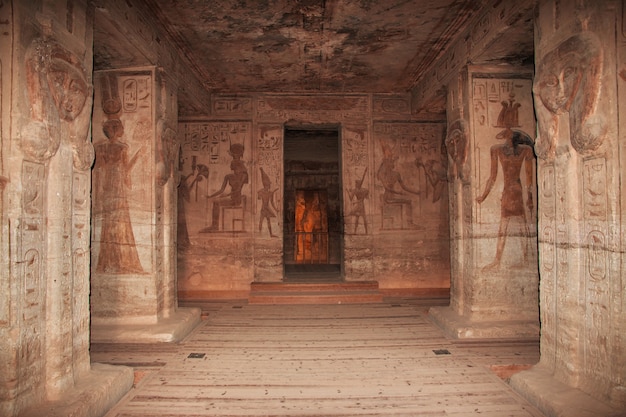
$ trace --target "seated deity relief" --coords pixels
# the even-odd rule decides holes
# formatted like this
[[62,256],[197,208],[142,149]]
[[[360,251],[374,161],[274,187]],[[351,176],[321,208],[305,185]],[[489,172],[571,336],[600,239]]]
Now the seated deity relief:
[[575,150],[583,154],[597,150],[601,145],[607,132],[607,124],[603,117],[596,112],[598,101],[600,96],[603,61],[603,49],[598,37],[590,32],[582,32],[567,39],[545,55],[540,61],[533,90],[536,96],[535,103],[539,125],[539,136],[534,147],[539,157],[544,158],[555,155],[555,142],[559,132],[559,116],[565,114],[569,115],[570,141]]

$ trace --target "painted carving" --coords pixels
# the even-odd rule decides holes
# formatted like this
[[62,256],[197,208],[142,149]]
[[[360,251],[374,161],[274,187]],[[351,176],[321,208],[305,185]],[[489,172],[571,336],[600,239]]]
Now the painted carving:
[[606,241],[605,236],[600,230],[593,230],[587,235],[586,262],[587,270],[590,277],[593,281],[600,281],[605,279],[606,275]]
[[466,163],[468,154],[468,130],[466,122],[462,119],[457,119],[452,123],[448,129],[448,133],[445,139],[445,146],[449,157],[451,161],[450,168],[450,172],[451,180],[459,179],[464,182],[467,180],[468,176]]
[[278,210],[275,204],[274,194],[279,190],[276,188],[272,190],[272,186],[270,178],[261,167],[260,170],[261,176],[261,180],[263,187],[258,192],[258,199],[261,199],[262,205],[260,210],[259,229],[261,233],[263,222],[266,221],[269,233],[271,237],[276,237],[272,231],[271,219],[276,217],[276,213]]
[[[192,172],[182,177],[178,187],[178,198],[177,238],[177,246],[180,250],[184,250],[190,247],[191,243],[189,237],[186,212],[187,210],[187,205],[191,200],[192,194],[195,198],[193,199],[197,201],[198,189],[200,183],[207,181],[209,173],[208,167],[203,164],[197,164],[197,158],[193,158],[191,167]],[[180,165],[182,170],[183,161],[181,157]]]
[[584,204],[584,212],[586,221],[590,221],[606,220],[607,216],[607,195],[606,160],[603,158],[592,158],[584,162],[583,171],[584,196],[583,200]]
[[157,150],[157,164],[156,168],[157,176],[157,183],[162,186],[166,184],[170,178],[175,177],[177,172],[176,168],[176,164],[178,160],[179,147],[176,140],[176,132],[172,129],[166,126],[164,120],[160,120],[157,124],[157,131],[159,135],[156,142]]
[[553,156],[555,151],[555,142],[559,129],[559,114],[569,114],[570,141],[575,150],[584,154],[596,150],[602,143],[607,132],[607,124],[603,117],[595,112],[600,92],[603,61],[603,49],[597,36],[590,32],[584,32],[569,38],[544,56],[540,61],[534,86],[535,102],[539,124],[539,135],[535,147],[538,156],[545,158]]
[[39,162],[47,160],[56,153],[65,134],[62,130],[66,130],[73,150],[74,168],[84,171],[90,168],[94,157],[94,151],[88,137],[91,117],[91,95],[92,88],[80,59],[50,39],[36,39],[30,46],[26,55],[26,77],[31,109],[31,121],[22,128],[21,148],[27,157]]
[[23,184],[22,199],[22,208],[24,213],[29,216],[41,215],[43,211],[43,193],[44,167],[42,164],[23,161],[22,170],[22,180]]
[[355,187],[348,190],[348,194],[351,202],[352,202],[352,208],[348,215],[349,216],[354,217],[354,228],[353,233],[357,234],[360,221],[361,219],[363,221],[364,233],[368,235],[368,227],[365,206],[365,199],[369,198],[369,189],[362,187],[367,173],[367,169],[366,167],[361,178],[355,180]]
[[[246,197],[242,192],[243,187],[249,182],[248,172],[245,164],[242,160],[245,148],[243,144],[235,143],[230,146],[229,153],[232,158],[230,165],[231,173],[226,175],[219,190],[208,196],[207,199],[212,200],[211,221],[211,225],[201,230],[201,233],[213,232],[223,230],[223,226],[220,230],[220,215],[223,217],[224,213],[220,214],[220,209],[227,208],[241,208],[244,213],[246,209]],[[230,193],[223,195],[227,186],[230,186]]]
[[132,157],[128,157],[129,147],[122,139],[124,132],[124,127],[121,120],[114,118],[103,122],[103,131],[107,139],[95,145],[97,157],[94,169],[96,211],[102,214],[100,249],[96,271],[100,272],[117,274],[138,273],[144,272],[138,257],[130,216],[127,194],[131,186],[131,173],[140,153],[138,149]]
[[[503,144],[493,145],[490,150],[491,160],[490,175],[485,186],[484,192],[477,199],[477,203],[482,203],[489,195],[495,183],[498,172],[498,161],[502,169],[504,182],[501,200],[501,213],[496,252],[494,261],[484,268],[489,269],[499,268],[511,218],[521,218],[524,237],[530,237],[527,209],[531,216],[533,212],[533,177],[534,157],[532,145],[532,139],[528,134],[512,128],[518,126],[518,112],[519,106],[511,96],[509,102],[502,102],[502,109],[498,118],[497,127],[504,127],[504,130],[497,134],[496,139],[504,140]],[[525,261],[527,259],[528,249],[524,243],[523,248]],[[525,176],[524,184],[526,193],[524,194],[521,175]]]
[[394,150],[387,144],[381,141],[381,145],[383,152],[383,159],[377,171],[377,179],[382,183],[384,190],[382,196],[382,204],[383,218],[386,212],[394,207],[399,208],[401,217],[406,217],[406,222],[401,220],[402,225],[406,224],[408,228],[414,228],[413,217],[413,206],[412,199],[405,193],[420,195],[420,191],[411,188],[407,186],[400,173],[396,168],[396,164],[399,157],[394,154]]
[[438,158],[429,158],[429,154],[418,153],[415,162],[417,168],[423,170],[426,178],[426,186],[424,189],[424,198],[428,198],[430,186],[433,190],[432,201],[434,203],[440,200],[446,188],[445,186],[447,182],[447,158],[444,153]]

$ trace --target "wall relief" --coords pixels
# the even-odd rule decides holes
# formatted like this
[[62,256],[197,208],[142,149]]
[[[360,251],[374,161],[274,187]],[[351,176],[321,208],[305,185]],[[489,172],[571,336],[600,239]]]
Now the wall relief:
[[47,160],[56,153],[64,136],[68,136],[73,150],[74,166],[77,170],[85,171],[90,168],[94,158],[94,152],[88,136],[91,118],[92,90],[84,67],[80,58],[67,50],[51,39],[35,39],[26,52],[26,80],[31,112],[30,116],[31,120],[22,128],[21,147],[27,158],[40,162]]
[[607,124],[603,117],[596,112],[601,86],[601,80],[603,65],[603,48],[598,37],[590,32],[583,32],[569,38],[545,55],[540,61],[534,86],[535,102],[539,124],[539,135],[535,147],[538,156],[542,158],[552,157],[555,152],[555,141],[559,132],[559,116],[563,114],[569,115],[570,140],[573,147],[580,153],[585,154],[597,150],[602,144],[607,131]]
[[450,179],[454,180],[458,179],[464,182],[468,181],[469,175],[467,171],[467,165],[468,147],[469,143],[467,123],[462,119],[456,119],[448,128],[448,133],[445,139],[445,147],[450,160]]
[[[533,151],[533,139],[526,133],[520,130],[519,113],[520,103],[516,101],[515,94],[511,92],[508,100],[500,102],[502,107],[494,127],[503,128],[495,137],[503,142],[490,147],[490,173],[483,192],[476,200],[479,204],[484,202],[494,187],[500,166],[503,177],[503,185],[500,203],[500,222],[497,235],[496,253],[493,262],[485,266],[487,270],[499,268],[501,261],[511,219],[517,218],[521,221],[522,234],[525,238],[530,238],[530,222],[535,209],[533,200],[535,159]],[[524,242],[522,246],[524,262],[528,259],[528,242]]]
[[112,118],[103,123],[102,129],[106,137],[105,141],[96,143],[95,148],[98,156],[94,169],[94,181],[96,188],[94,192],[95,212],[102,215],[100,238],[100,248],[96,272],[122,274],[144,272],[138,257],[130,215],[128,199],[128,194],[131,188],[131,181],[133,168],[140,154],[138,149],[133,155],[129,155],[129,145],[123,141],[124,131],[124,125],[120,119]]

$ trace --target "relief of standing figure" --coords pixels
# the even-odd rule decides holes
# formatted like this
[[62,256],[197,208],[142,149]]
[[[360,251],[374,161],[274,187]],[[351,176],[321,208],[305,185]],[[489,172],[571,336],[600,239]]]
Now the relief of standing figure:
[[369,198],[369,190],[362,187],[367,172],[367,168],[366,168],[361,179],[355,180],[355,188],[349,189],[348,192],[351,201],[355,199],[352,210],[347,215],[355,217],[354,234],[356,234],[359,225],[359,221],[362,217],[365,231],[365,234],[368,234],[368,228],[364,200]]
[[124,133],[123,123],[118,119],[111,119],[103,122],[103,131],[107,140],[96,145],[96,163],[94,169],[97,174],[97,184],[95,201],[100,205],[102,216],[102,223],[100,241],[100,249],[96,271],[106,273],[123,274],[144,272],[137,253],[131,221],[127,196],[127,190],[131,187],[130,174],[139,156],[139,150],[129,159],[128,154],[128,145],[121,140]]
[[274,194],[278,189],[271,190],[271,180],[262,167],[260,169],[263,187],[263,188],[258,191],[258,197],[262,202],[262,206],[260,211],[259,228],[260,233],[262,229],[263,221],[267,221],[268,230],[271,237],[277,237],[272,233],[271,218],[277,217],[276,216],[275,212],[279,212],[274,201]]
[[[532,139],[526,133],[510,128],[516,125],[517,117],[517,111],[507,113],[512,107],[503,105],[502,114],[508,113],[511,117],[505,117],[504,124],[505,129],[498,134],[496,138],[506,141],[502,144],[498,144],[491,147],[491,164],[490,175],[482,195],[477,198],[477,202],[481,203],[486,199],[495,183],[498,172],[498,161],[502,167],[504,184],[501,200],[501,216],[498,234],[496,252],[494,261],[486,266],[486,270],[495,269],[499,267],[502,258],[510,221],[514,217],[521,218],[524,237],[530,236],[526,208],[532,214],[533,210],[533,195],[532,185],[534,158],[534,154],[532,146]],[[524,192],[521,180],[522,170],[524,167],[526,199],[526,207],[524,203]],[[527,245],[523,244],[524,259],[527,259]]]

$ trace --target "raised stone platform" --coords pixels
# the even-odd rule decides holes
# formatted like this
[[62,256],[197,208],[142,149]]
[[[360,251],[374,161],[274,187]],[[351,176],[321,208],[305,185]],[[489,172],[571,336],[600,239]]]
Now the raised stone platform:
[[602,402],[579,390],[556,380],[545,366],[537,365],[529,370],[523,371],[512,376],[509,383],[515,391],[535,405],[548,416],[561,417],[625,417],[626,410],[620,410],[607,403]]
[[494,318],[478,320],[459,315],[451,307],[432,307],[429,311],[429,318],[445,332],[450,337],[456,339],[501,339],[520,340],[525,339],[534,340],[538,340],[540,331],[538,320],[519,320],[512,317],[499,320]]
[[320,304],[375,303],[383,301],[383,295],[379,292],[378,281],[355,281],[351,282],[316,282],[312,283],[300,282],[251,282],[251,289],[248,304]]
[[77,382],[75,387],[65,392],[63,396],[54,401],[47,401],[26,410],[19,415],[22,417],[66,417],[70,416],[79,417],[100,417],[113,407],[132,388],[134,377],[133,367],[117,366],[93,363],[89,374]]
[[180,308],[168,317],[160,318],[156,323],[137,323],[127,324],[116,322],[103,322],[105,321],[92,322],[91,333],[91,343],[142,343],[179,342],[197,326],[201,320],[201,310],[197,308]]

